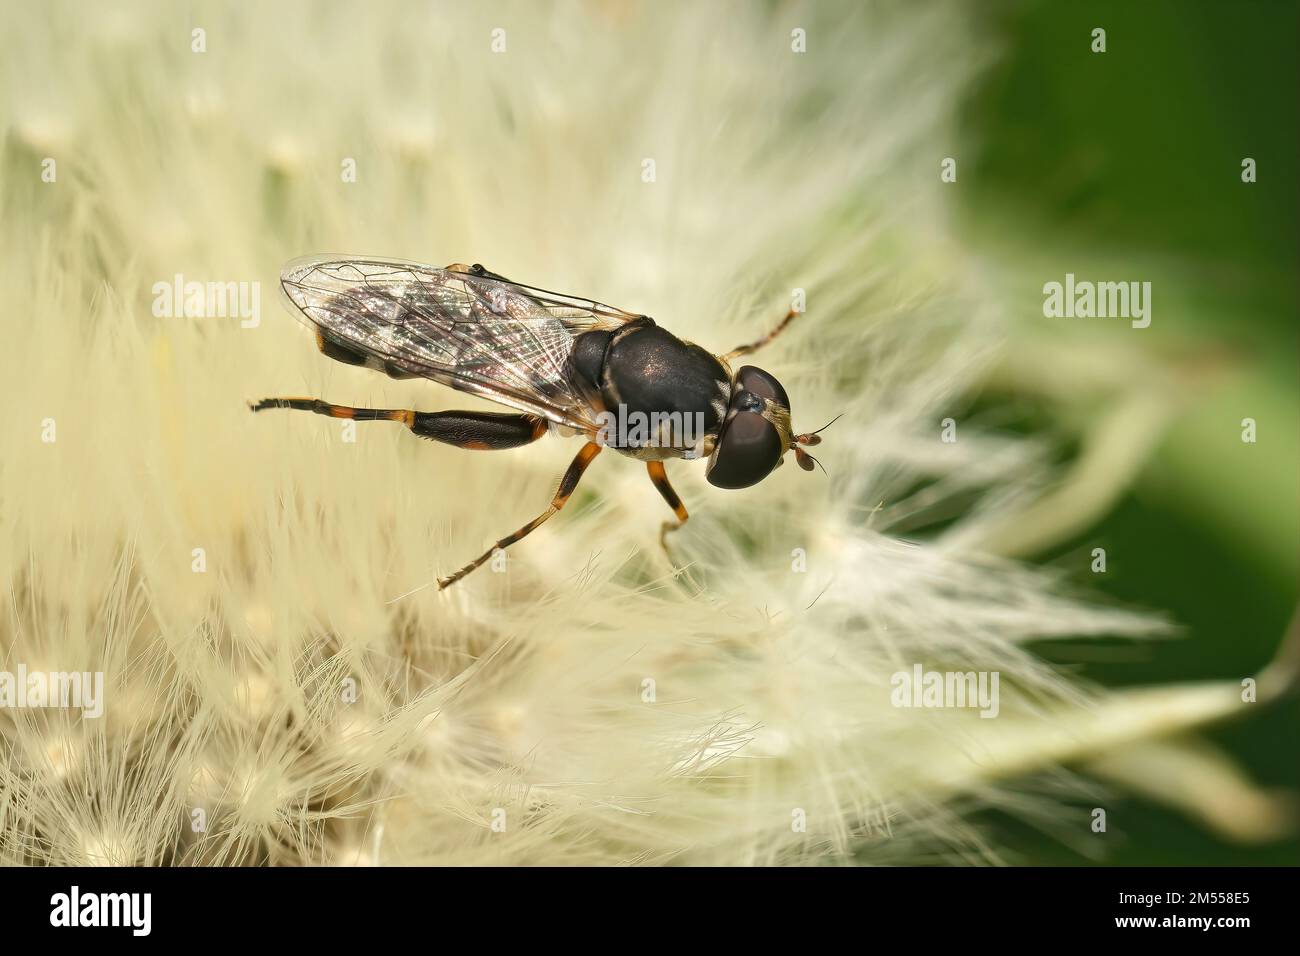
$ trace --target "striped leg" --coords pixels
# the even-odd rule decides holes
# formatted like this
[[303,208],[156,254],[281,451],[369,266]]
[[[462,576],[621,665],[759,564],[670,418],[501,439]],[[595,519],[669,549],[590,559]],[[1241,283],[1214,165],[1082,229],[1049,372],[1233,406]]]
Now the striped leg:
[[668,549],[667,534],[682,527],[689,518],[689,514],[683,503],[669,482],[664,465],[661,461],[651,461],[646,463],[649,477],[677,518],[676,522],[666,521],[661,525],[660,540],[661,545],[672,562],[672,556]]
[[563,476],[558,489],[549,507],[543,513],[515,532],[500,540],[476,559],[453,573],[438,580],[439,589],[445,589],[485,563],[499,549],[503,549],[525,537],[564,507],[590,463],[602,449],[596,442],[588,442],[581,449]]
[[275,408],[305,410],[330,417],[360,421],[395,421],[407,425],[416,435],[467,449],[482,450],[500,450],[518,447],[535,441],[547,432],[547,422],[540,417],[519,413],[498,413],[467,411],[421,412],[405,409],[373,409],[336,405],[312,398],[266,398],[250,405],[252,412]]
[[668,480],[664,464],[659,461],[647,462],[647,470],[651,481],[677,517],[676,521],[665,521],[661,526],[659,538],[661,547],[672,571],[675,580],[687,583],[697,594],[702,593],[701,587],[692,577],[689,571],[676,560],[669,546],[668,534],[685,525],[689,517],[687,510]]
[[724,358],[728,360],[750,354],[771,342],[781,334],[791,323],[797,315],[801,314],[792,307],[783,319],[769,332],[761,338],[751,343],[737,347],[726,354]]

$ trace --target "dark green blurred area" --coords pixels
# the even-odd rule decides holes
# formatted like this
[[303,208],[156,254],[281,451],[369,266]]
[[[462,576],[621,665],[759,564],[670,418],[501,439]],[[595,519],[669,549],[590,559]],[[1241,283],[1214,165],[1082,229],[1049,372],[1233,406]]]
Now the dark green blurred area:
[[[1297,3],[1192,1],[980,4],[985,28],[1005,54],[970,96],[963,115],[966,150],[961,170],[963,237],[1011,269],[1025,271],[1022,320],[1042,322],[1042,284],[1074,270],[1081,278],[1153,280],[1153,327],[1139,331],[1114,322],[1116,341],[1163,356],[1199,352],[1223,357],[1233,371],[1222,384],[1207,383],[1204,396],[1178,421],[1119,506],[1098,526],[1041,559],[1078,572],[1073,579],[1128,606],[1166,610],[1185,630],[1176,641],[1045,646],[1044,654],[1107,686],[1248,678],[1271,659],[1295,610],[1300,554],[1300,307],[1297,295],[1298,221]],[[983,817],[1016,863],[1190,865],[1300,864],[1300,841],[1246,847],[1226,842],[1173,811],[1128,798],[1108,802],[1110,832],[1096,860],[1000,813]],[[1292,699],[1206,733],[1264,786],[1300,789],[1300,710]],[[1088,552],[1099,545],[1109,554],[1106,575],[1088,573]],[[1260,422],[1257,446],[1240,442],[1240,420],[1249,415]],[[1257,183],[1240,181],[1245,156],[1257,160]],[[1091,52],[1092,29],[1106,29],[1106,53]]]

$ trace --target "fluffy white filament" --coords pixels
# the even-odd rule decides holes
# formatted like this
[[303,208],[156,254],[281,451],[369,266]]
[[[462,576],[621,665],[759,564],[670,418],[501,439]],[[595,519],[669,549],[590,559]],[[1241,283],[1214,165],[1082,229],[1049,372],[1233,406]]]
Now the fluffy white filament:
[[[998,803],[1000,778],[1072,757],[1068,718],[1106,705],[1021,649],[1033,637],[1151,632],[1154,621],[1065,596],[1049,574],[982,554],[968,530],[1022,507],[1044,468],[1035,445],[960,421],[957,443],[940,442],[941,419],[962,417],[964,391],[1005,331],[970,256],[947,236],[939,162],[954,149],[949,115],[984,49],[955,8],[831,10],[820,5],[525,3],[506,5],[97,5],[8,12],[0,119],[4,415],[0,417],[0,664],[106,672],[106,716],[83,721],[76,710],[0,710],[0,863],[745,863],[919,860],[936,851],[993,857],[962,822],[960,796]],[[576,443],[549,439],[524,450],[482,454],[419,441],[395,424],[345,424],[292,411],[248,415],[248,399],[304,394],[353,405],[431,409],[485,406],[427,382],[399,382],[327,361],[276,300],[280,264],[319,251],[482,263],[513,278],[652,314],[669,329],[720,353],[762,334],[804,290],[807,314],[755,362],[782,378],[800,431],[844,413],[817,451],[830,476],[787,467],[748,492],[716,491],[690,463],[669,470],[693,517],[674,542],[689,573],[675,579],[656,542],[667,510],[637,463],[601,455],[565,512],[511,550],[505,574],[484,568],[443,594],[428,585],[542,510]],[[890,675],[914,666],[1001,673],[1001,715],[894,707]],[[186,280],[260,283],[259,318],[155,316],[155,284]]]

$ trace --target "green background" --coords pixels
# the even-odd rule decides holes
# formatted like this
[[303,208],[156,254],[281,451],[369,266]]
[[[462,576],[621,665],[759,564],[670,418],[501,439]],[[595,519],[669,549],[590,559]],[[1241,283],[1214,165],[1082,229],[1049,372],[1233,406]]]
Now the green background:
[[[1080,278],[1153,280],[1152,327],[1138,332],[1117,322],[1113,334],[1157,357],[1207,355],[1230,368],[1181,414],[1122,501],[1096,528],[1039,558],[1077,573],[1073,579],[1128,606],[1167,610],[1184,629],[1177,640],[1106,647],[1054,644],[1040,650],[1108,687],[1251,676],[1271,659],[1295,610],[1300,570],[1300,352],[1297,289],[1297,4],[1282,2],[1035,2],[980,5],[985,32],[1003,54],[963,105],[961,237],[1025,277],[1018,310],[1026,323],[1041,322],[1042,282],[1073,270]],[[1123,833],[1095,860],[997,811],[981,815],[1013,862],[1071,864],[1300,864],[1300,841],[1251,846],[1228,843],[1177,812],[1128,797],[1107,803],[1110,831]],[[1263,786],[1300,789],[1300,712],[1294,697],[1207,732]],[[1108,551],[1107,574],[1088,573],[1088,552],[1099,545]],[[1260,423],[1257,445],[1242,444],[1239,421],[1249,415]],[[1257,183],[1241,183],[1242,158],[1257,160]],[[1091,52],[1093,28],[1106,29],[1107,52]]]

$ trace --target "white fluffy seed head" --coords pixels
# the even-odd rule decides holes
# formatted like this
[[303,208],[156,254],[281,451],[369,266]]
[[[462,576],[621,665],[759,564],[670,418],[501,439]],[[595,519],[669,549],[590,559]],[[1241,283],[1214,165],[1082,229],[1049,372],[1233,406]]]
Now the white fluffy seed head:
[[[10,41],[0,117],[21,130],[22,161],[6,170],[0,298],[6,308],[0,573],[7,661],[45,646],[107,673],[108,697],[140,680],[161,690],[130,734],[111,723],[82,725],[89,746],[18,720],[0,725],[21,756],[0,763],[9,793],[0,862],[141,861],[430,863],[801,862],[849,855],[894,862],[971,838],[947,800],[997,777],[982,751],[1023,770],[1039,751],[993,746],[1016,718],[1083,697],[1021,647],[1031,637],[1144,631],[1148,620],[1061,597],[1051,576],[979,555],[956,525],[911,544],[958,497],[1006,514],[1042,472],[1032,444],[964,429],[956,445],[939,444],[937,425],[999,342],[998,308],[981,294],[978,269],[948,237],[937,171],[955,97],[975,72],[969,31],[948,12],[777,6],[511,6],[498,16],[468,5],[341,18],[279,4],[210,10],[206,53],[191,52],[189,16],[174,6],[82,11],[72,31],[34,14]],[[670,472],[693,517],[673,541],[690,574],[675,580],[655,541],[666,510],[638,465],[602,455],[565,512],[510,551],[504,574],[485,567],[444,593],[428,585],[540,511],[575,445],[551,438],[523,451],[488,455],[417,442],[395,425],[361,424],[348,442],[340,422],[292,413],[247,414],[246,399],[303,393],[357,405],[435,409],[479,404],[426,382],[395,382],[321,358],[272,294],[282,262],[324,251],[481,263],[516,279],[614,302],[720,353],[759,336],[803,295],[807,312],[761,359],[788,388],[801,428],[844,414],[818,451],[831,477],[782,471],[747,492],[717,492],[688,464]],[[890,677],[915,665],[1003,674],[1000,718],[893,706]],[[151,305],[175,278],[261,284],[258,318],[156,316]],[[47,149],[59,159],[58,184],[42,185],[31,170]],[[493,52],[492,28],[505,26],[505,52]],[[807,53],[792,49],[792,29],[806,30]]]

